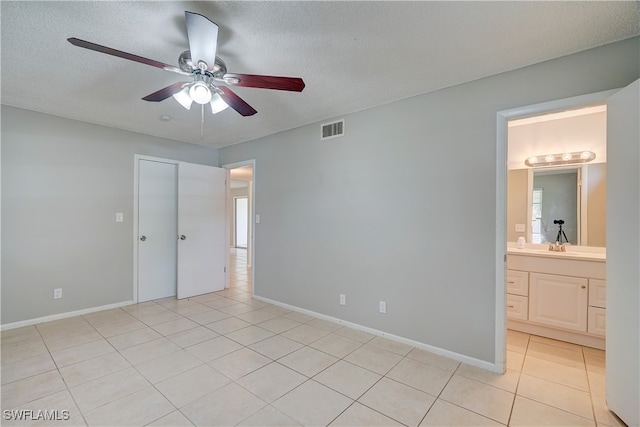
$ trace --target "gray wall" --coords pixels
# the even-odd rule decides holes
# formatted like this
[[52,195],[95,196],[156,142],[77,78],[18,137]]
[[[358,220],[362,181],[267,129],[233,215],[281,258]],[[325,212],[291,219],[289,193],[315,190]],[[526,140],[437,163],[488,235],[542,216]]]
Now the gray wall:
[[[134,153],[218,166],[217,150],[143,135],[61,118],[6,106],[2,106],[2,325],[9,323],[131,300],[133,283],[133,223]],[[63,288],[63,299],[53,300],[53,288]],[[124,212],[124,223],[115,223],[115,212]]]
[[[345,137],[320,142],[320,124],[314,124],[219,150],[221,165],[255,158],[255,212],[262,217],[255,231],[255,294],[391,333],[489,362],[495,361],[496,241],[496,111],[626,86],[640,75],[639,44],[636,38],[346,116]],[[378,300],[387,301],[387,314],[378,314]],[[347,294],[347,306],[339,306],[339,293]]]

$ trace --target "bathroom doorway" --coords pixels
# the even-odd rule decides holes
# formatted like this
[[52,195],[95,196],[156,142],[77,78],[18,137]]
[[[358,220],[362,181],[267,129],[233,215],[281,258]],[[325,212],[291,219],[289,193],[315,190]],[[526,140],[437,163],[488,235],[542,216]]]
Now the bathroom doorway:
[[[504,369],[508,374],[518,370],[527,380],[554,383],[563,382],[559,386],[572,386],[592,400],[591,405],[598,416],[609,415],[604,397],[605,371],[604,351],[592,347],[588,342],[581,344],[562,334],[549,337],[538,329],[528,330],[518,330],[510,328],[512,321],[507,304],[514,308],[507,290],[508,248],[516,248],[517,237],[523,237],[529,245],[535,233],[535,229],[533,169],[524,164],[528,160],[544,161],[548,156],[549,166],[558,166],[553,158],[569,157],[569,153],[580,153],[584,151],[596,151],[599,162],[604,169],[589,175],[590,170],[578,180],[578,185],[587,187],[591,184],[588,180],[597,178],[603,182],[606,189],[606,99],[617,91],[598,93],[510,110],[498,113],[498,164],[508,164],[502,170],[498,170],[498,213],[504,212],[504,217],[496,219],[505,228],[498,231],[499,236],[497,252],[497,304],[496,315],[497,327],[496,354],[504,356]],[[559,128],[572,121],[578,121],[589,115],[599,115],[603,117],[603,130],[599,131],[605,143],[602,147],[598,147],[587,139],[566,137],[556,141],[554,146],[544,145],[546,134],[560,135]],[[605,214],[600,219],[595,213],[581,224],[576,223],[574,227],[587,230],[582,245],[606,245]],[[529,320],[530,295],[523,294],[514,297],[524,307],[522,319]],[[595,387],[595,380],[600,380],[602,393],[590,394],[590,387]],[[592,203],[605,207],[606,196],[599,198],[593,196]],[[522,145],[516,146],[511,139],[514,133],[518,133]],[[515,191],[511,185],[519,180],[523,190]],[[598,233],[592,230],[599,223],[601,229]],[[518,202],[518,209],[511,206],[512,202]],[[593,166],[593,171],[601,167]]]

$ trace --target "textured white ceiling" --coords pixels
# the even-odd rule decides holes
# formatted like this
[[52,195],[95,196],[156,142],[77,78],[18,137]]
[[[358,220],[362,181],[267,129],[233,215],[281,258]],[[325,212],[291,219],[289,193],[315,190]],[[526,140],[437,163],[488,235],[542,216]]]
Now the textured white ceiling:
[[[635,36],[640,34],[639,2],[231,2],[135,2],[131,1],[65,2],[1,1],[1,103],[28,109],[185,142],[221,147],[443,88]],[[234,91],[257,110],[259,114],[245,119],[230,108],[214,116],[206,114],[202,140],[199,108],[187,111],[171,98],[159,103],[144,102],[141,98],[182,78],[176,74],[70,45],[65,39],[75,37],[174,65],[180,53],[188,48],[184,19],[184,10],[201,13],[220,25],[218,55],[226,62],[230,72],[302,77],[307,85],[302,93],[236,87]],[[161,114],[171,116],[170,122],[160,121]]]

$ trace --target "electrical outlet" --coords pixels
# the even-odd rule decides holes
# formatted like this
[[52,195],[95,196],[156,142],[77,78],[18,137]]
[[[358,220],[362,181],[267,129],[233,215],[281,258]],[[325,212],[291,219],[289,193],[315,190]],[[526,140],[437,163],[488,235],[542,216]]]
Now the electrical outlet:
[[379,301],[379,312],[384,314],[385,312],[386,314],[386,302],[384,301]]
[[525,232],[525,224],[515,224],[515,231],[518,232]]
[[346,305],[346,295],[344,294],[340,294],[340,305]]
[[58,288],[54,289],[54,299],[58,299],[62,298],[62,288]]

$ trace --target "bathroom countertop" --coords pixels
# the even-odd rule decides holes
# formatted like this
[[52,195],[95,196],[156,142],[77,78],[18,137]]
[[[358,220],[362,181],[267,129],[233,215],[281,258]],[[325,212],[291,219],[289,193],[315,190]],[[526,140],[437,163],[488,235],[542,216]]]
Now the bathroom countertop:
[[507,255],[529,256],[550,258],[582,260],[587,261],[606,262],[606,249],[604,248],[573,246],[567,246],[567,252],[562,252],[548,251],[548,244],[526,244],[524,248],[517,248],[515,243],[509,242],[507,246]]

